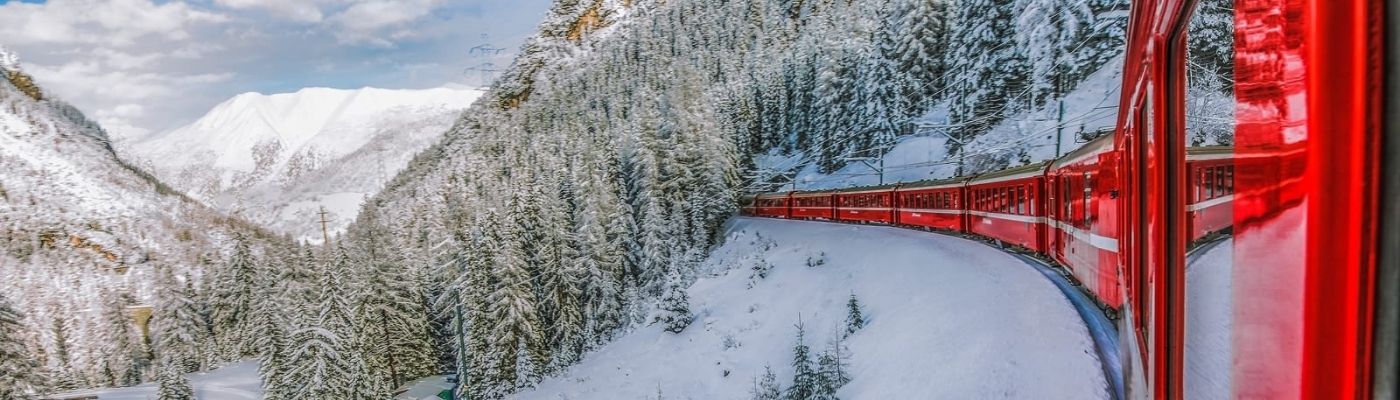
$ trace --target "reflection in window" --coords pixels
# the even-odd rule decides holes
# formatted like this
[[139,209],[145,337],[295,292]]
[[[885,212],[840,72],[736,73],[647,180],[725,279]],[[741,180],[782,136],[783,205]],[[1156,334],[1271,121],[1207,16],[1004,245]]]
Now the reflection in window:
[[1200,202],[1188,209],[1187,220],[1195,242],[1185,257],[1185,320],[1183,367],[1184,399],[1206,399],[1231,398],[1231,367],[1233,355],[1233,272],[1243,266],[1233,265],[1232,240],[1227,236],[1214,233],[1228,233],[1233,222],[1231,202],[1203,202],[1230,195],[1234,190],[1233,165],[1222,165],[1222,154],[1233,153],[1225,149],[1201,149],[1201,147],[1233,146],[1235,139],[1235,85],[1234,0],[1199,0],[1186,31],[1185,99],[1181,99],[1186,118],[1185,143],[1193,148],[1187,151],[1188,172],[1195,182],[1189,189]]
[[1235,122],[1234,111],[1235,98],[1234,77],[1234,0],[1201,0],[1190,22],[1187,43],[1187,79],[1186,120],[1189,146],[1233,146]]

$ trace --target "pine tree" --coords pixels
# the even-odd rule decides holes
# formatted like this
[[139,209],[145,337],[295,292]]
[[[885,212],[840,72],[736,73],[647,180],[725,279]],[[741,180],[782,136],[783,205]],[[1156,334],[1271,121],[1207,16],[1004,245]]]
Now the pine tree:
[[797,328],[796,343],[794,347],[793,360],[794,376],[792,385],[788,388],[787,399],[794,400],[805,400],[812,399],[817,389],[817,373],[814,369],[810,349],[805,342],[805,328],[800,319]]
[[134,302],[129,295],[110,289],[104,289],[99,297],[101,301],[97,328],[94,333],[94,340],[99,359],[96,363],[101,371],[104,386],[130,386],[140,383],[142,370],[148,362],[145,358],[146,351],[138,339],[136,331],[126,307]]
[[379,217],[377,207],[369,207],[362,213],[353,236],[358,251],[352,262],[359,281],[352,296],[359,305],[355,308],[357,345],[369,370],[377,380],[395,388],[412,377],[427,375],[433,372],[434,357],[429,336],[429,322],[422,289],[404,262],[399,246]]
[[903,98],[901,114],[913,117],[924,111],[934,102],[939,100],[945,86],[944,77],[949,68],[947,59],[941,56],[950,46],[947,0],[912,0],[908,6],[894,9],[895,15],[885,18],[894,18],[898,21],[887,29],[895,32],[890,39],[881,40],[882,48],[895,63],[895,70],[904,77],[897,80]]
[[837,399],[836,393],[838,389],[850,382],[849,369],[849,352],[844,345],[838,335],[833,334],[826,348],[818,358],[818,364],[816,389],[813,399],[832,400]]
[[760,378],[756,378],[753,387],[750,392],[752,400],[778,400],[782,399],[782,390],[777,380],[777,377],[770,366],[765,365],[765,372]]
[[194,393],[189,381],[181,371],[181,367],[172,365],[162,367],[158,382],[158,387],[157,400],[195,400]]
[[1068,92],[1080,69],[1078,52],[1084,43],[1083,37],[1090,34],[1094,21],[1094,15],[1088,3],[1082,0],[1017,0],[1015,8],[1021,12],[1016,21],[1016,41],[1018,46],[1024,49],[1031,64],[1029,71],[1029,97],[1033,104],[1041,104],[1050,98],[1060,96]]
[[35,355],[27,349],[24,339],[24,317],[13,308],[4,294],[0,292],[0,398],[22,400],[33,399],[44,386],[39,370],[40,366],[36,361]]
[[858,300],[853,292],[849,298],[847,304],[846,328],[843,337],[851,335],[865,326],[865,320]]
[[374,386],[365,386],[371,380],[362,360],[353,347],[355,342],[352,309],[341,278],[352,267],[350,258],[344,247],[337,247],[331,262],[320,270],[318,306],[312,318],[301,322],[301,327],[293,332],[288,345],[290,349],[285,381],[294,383],[287,394],[287,398],[338,399],[362,399],[381,398],[379,393],[373,393]]
[[985,132],[1012,112],[1023,108],[1029,102],[1024,90],[1030,67],[1022,49],[1014,45],[1014,0],[967,0],[954,9],[950,32],[950,51],[945,53],[954,81],[949,83],[950,115],[955,124],[954,135],[965,141]]
[[660,318],[660,322],[664,323],[666,331],[679,334],[693,321],[694,317],[690,310],[687,289],[683,282],[678,266],[672,268],[668,281],[666,292],[662,299],[662,309],[664,313]]
[[494,323],[491,336],[493,341],[488,357],[488,365],[494,366],[492,380],[485,394],[486,398],[500,398],[518,389],[533,385],[540,377],[539,369],[544,362],[542,328],[539,323],[537,312],[537,300],[533,295],[525,258],[520,249],[520,228],[507,214],[506,231],[496,240],[501,250],[491,262],[495,284],[487,300],[489,305],[487,321]]
[[214,332],[215,354],[215,362],[226,362],[236,360],[252,354],[249,343],[256,334],[247,326],[256,287],[256,278],[258,267],[247,239],[242,234],[236,234],[233,238],[233,247],[228,258],[222,267],[214,271],[209,299],[212,319],[211,327]]
[[254,296],[249,318],[250,330],[259,333],[251,338],[250,349],[259,361],[259,376],[263,384],[265,398],[272,400],[284,400],[290,384],[283,379],[290,361],[287,357],[287,317],[285,309],[289,307],[298,308],[308,305],[289,303],[287,297],[277,295],[282,292],[275,271],[265,267],[256,277],[258,292],[272,295]]
[[199,304],[195,300],[190,286],[176,278],[172,268],[166,267],[157,271],[157,303],[152,315],[151,326],[154,351],[159,359],[158,364],[168,366],[182,373],[198,371],[203,368],[201,349],[204,345],[208,329]]

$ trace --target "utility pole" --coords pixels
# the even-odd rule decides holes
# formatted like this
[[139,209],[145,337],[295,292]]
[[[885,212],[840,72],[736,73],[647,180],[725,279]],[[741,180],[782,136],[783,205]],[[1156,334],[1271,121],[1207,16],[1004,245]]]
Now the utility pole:
[[1055,158],[1058,159],[1061,154],[1061,147],[1063,128],[1065,107],[1063,97],[1059,100],[1056,132],[1055,153]]
[[321,206],[319,212],[321,229],[323,233],[323,246],[329,246],[330,244],[327,225],[328,221],[326,217],[328,213],[324,208],[324,206]]

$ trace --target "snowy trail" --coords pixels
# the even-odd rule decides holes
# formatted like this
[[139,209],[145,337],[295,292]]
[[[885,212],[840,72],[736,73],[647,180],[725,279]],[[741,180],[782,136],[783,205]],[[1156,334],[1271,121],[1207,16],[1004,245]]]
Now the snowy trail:
[[[1107,399],[1107,384],[1090,334],[1075,309],[1053,284],[1017,257],[966,239],[895,228],[748,218],[738,218],[729,225],[726,241],[701,268],[711,275],[703,276],[689,291],[696,322],[679,335],[664,332],[658,325],[641,328],[586,356],[582,363],[514,398],[523,399],[655,399],[659,390],[665,399],[744,399],[766,364],[773,367],[784,386],[792,380],[791,351],[799,314],[808,328],[808,344],[819,352],[845,317],[844,302],[852,292],[861,299],[870,324],[848,339],[854,380],[838,392],[842,399]],[[763,258],[775,267],[750,289],[750,265]],[[807,259],[824,251],[827,261],[824,266],[806,267]]]
[[[205,373],[188,374],[196,398],[200,400],[255,400],[262,399],[261,382],[257,372],[258,367],[256,362],[242,362],[233,364]],[[156,398],[157,386],[152,383],[133,387],[82,391],[63,394],[67,395],[96,395],[99,400],[147,400]]]

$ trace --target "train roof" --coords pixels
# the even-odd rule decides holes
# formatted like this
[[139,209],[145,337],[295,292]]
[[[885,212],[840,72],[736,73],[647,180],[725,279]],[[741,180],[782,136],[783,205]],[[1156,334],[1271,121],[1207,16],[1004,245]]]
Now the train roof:
[[1114,134],[1106,134],[1088,142],[1079,148],[1064,155],[1052,162],[1052,168],[1057,168],[1066,165],[1076,163],[1083,160],[1089,156],[1114,150],[1115,141]]
[[971,179],[971,183],[986,183],[1013,179],[1017,178],[1034,176],[1038,174],[1041,175],[1051,163],[1049,160],[1037,163],[996,171],[975,176]]
[[1201,147],[1188,147],[1186,150],[1188,160],[1205,160],[1216,159],[1233,158],[1235,151],[1234,146],[1203,146]]
[[969,179],[968,177],[954,177],[950,178],[929,180],[924,180],[904,183],[901,187],[903,189],[914,189],[954,185],[960,185]]
[[900,183],[894,183],[892,184],[888,184],[868,186],[853,187],[828,190],[832,193],[847,193],[870,192],[892,190],[903,185]]

